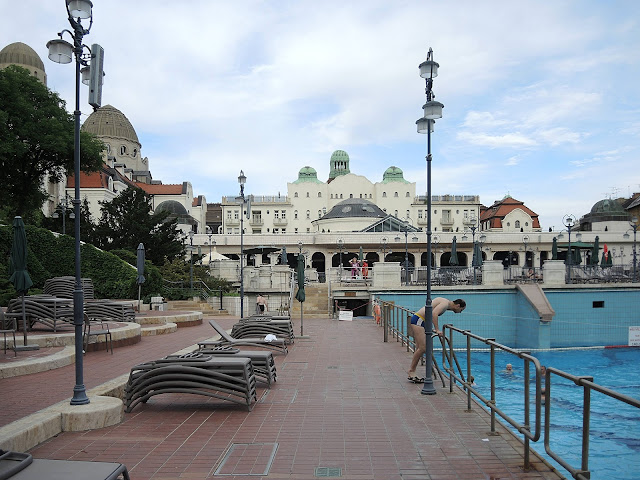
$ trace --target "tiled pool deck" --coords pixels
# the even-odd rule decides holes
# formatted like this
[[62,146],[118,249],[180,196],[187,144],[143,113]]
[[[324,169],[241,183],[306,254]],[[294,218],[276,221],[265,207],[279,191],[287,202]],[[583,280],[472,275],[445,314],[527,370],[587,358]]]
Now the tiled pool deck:
[[[304,319],[305,338],[298,338],[287,356],[275,355],[278,380],[269,390],[260,385],[257,404],[250,413],[244,408],[204,397],[175,394],[159,395],[125,415],[125,421],[116,426],[82,432],[64,432],[30,450],[35,458],[124,462],[133,480],[204,479],[305,479],[328,478],[357,479],[552,479],[563,478],[532,454],[533,470],[523,471],[523,445],[504,428],[498,425],[499,436],[489,436],[489,417],[479,406],[467,413],[465,396],[458,390],[453,395],[436,383],[437,395],[421,396],[421,386],[408,382],[405,374],[411,355],[395,341],[384,343],[382,329],[369,318],[355,318],[353,322],[341,322],[331,319]],[[113,355],[101,351],[88,353],[84,358],[84,379],[87,390],[128,372],[134,364],[163,357],[214,335],[206,320],[202,325],[181,328],[170,334],[146,337],[138,344],[116,348]],[[0,380],[0,425],[5,425],[72,396],[76,376],[73,364],[53,370]],[[228,330],[238,319],[230,317],[215,317]],[[296,333],[300,332],[299,319],[294,319]],[[14,356],[10,350],[5,361]]]

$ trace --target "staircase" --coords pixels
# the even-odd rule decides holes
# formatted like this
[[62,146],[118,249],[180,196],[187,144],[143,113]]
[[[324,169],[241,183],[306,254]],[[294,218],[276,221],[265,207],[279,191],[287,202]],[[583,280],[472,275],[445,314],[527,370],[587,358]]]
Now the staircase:
[[[328,283],[311,283],[305,286],[305,301],[303,304],[303,317],[314,318],[327,318],[330,316],[328,308]],[[295,295],[292,301],[291,312],[290,314],[292,318],[299,318],[301,303],[296,300]],[[297,286],[296,288],[294,292],[297,292]]]

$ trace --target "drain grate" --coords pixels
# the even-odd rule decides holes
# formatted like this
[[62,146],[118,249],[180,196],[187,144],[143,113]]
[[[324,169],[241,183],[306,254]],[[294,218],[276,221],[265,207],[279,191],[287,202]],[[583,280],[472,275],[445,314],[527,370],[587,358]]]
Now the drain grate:
[[314,477],[321,477],[325,478],[332,477],[342,477],[342,469],[338,467],[315,467]]
[[247,444],[233,443],[229,449],[218,467],[213,474],[215,476],[251,476],[255,475],[260,476],[268,475],[270,468],[272,464],[278,447],[278,443],[251,443]]

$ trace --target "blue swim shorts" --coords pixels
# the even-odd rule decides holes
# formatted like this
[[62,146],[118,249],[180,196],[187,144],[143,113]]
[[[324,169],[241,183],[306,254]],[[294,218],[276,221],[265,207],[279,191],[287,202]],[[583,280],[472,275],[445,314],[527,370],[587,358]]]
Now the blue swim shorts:
[[425,319],[415,314],[411,317],[411,323],[412,325],[423,326]]

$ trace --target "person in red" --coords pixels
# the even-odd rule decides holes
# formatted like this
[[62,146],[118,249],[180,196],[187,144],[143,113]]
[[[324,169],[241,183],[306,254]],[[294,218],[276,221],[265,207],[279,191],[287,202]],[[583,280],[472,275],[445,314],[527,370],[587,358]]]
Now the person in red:
[[362,274],[365,279],[368,277],[368,264],[366,260],[364,260],[362,264]]

